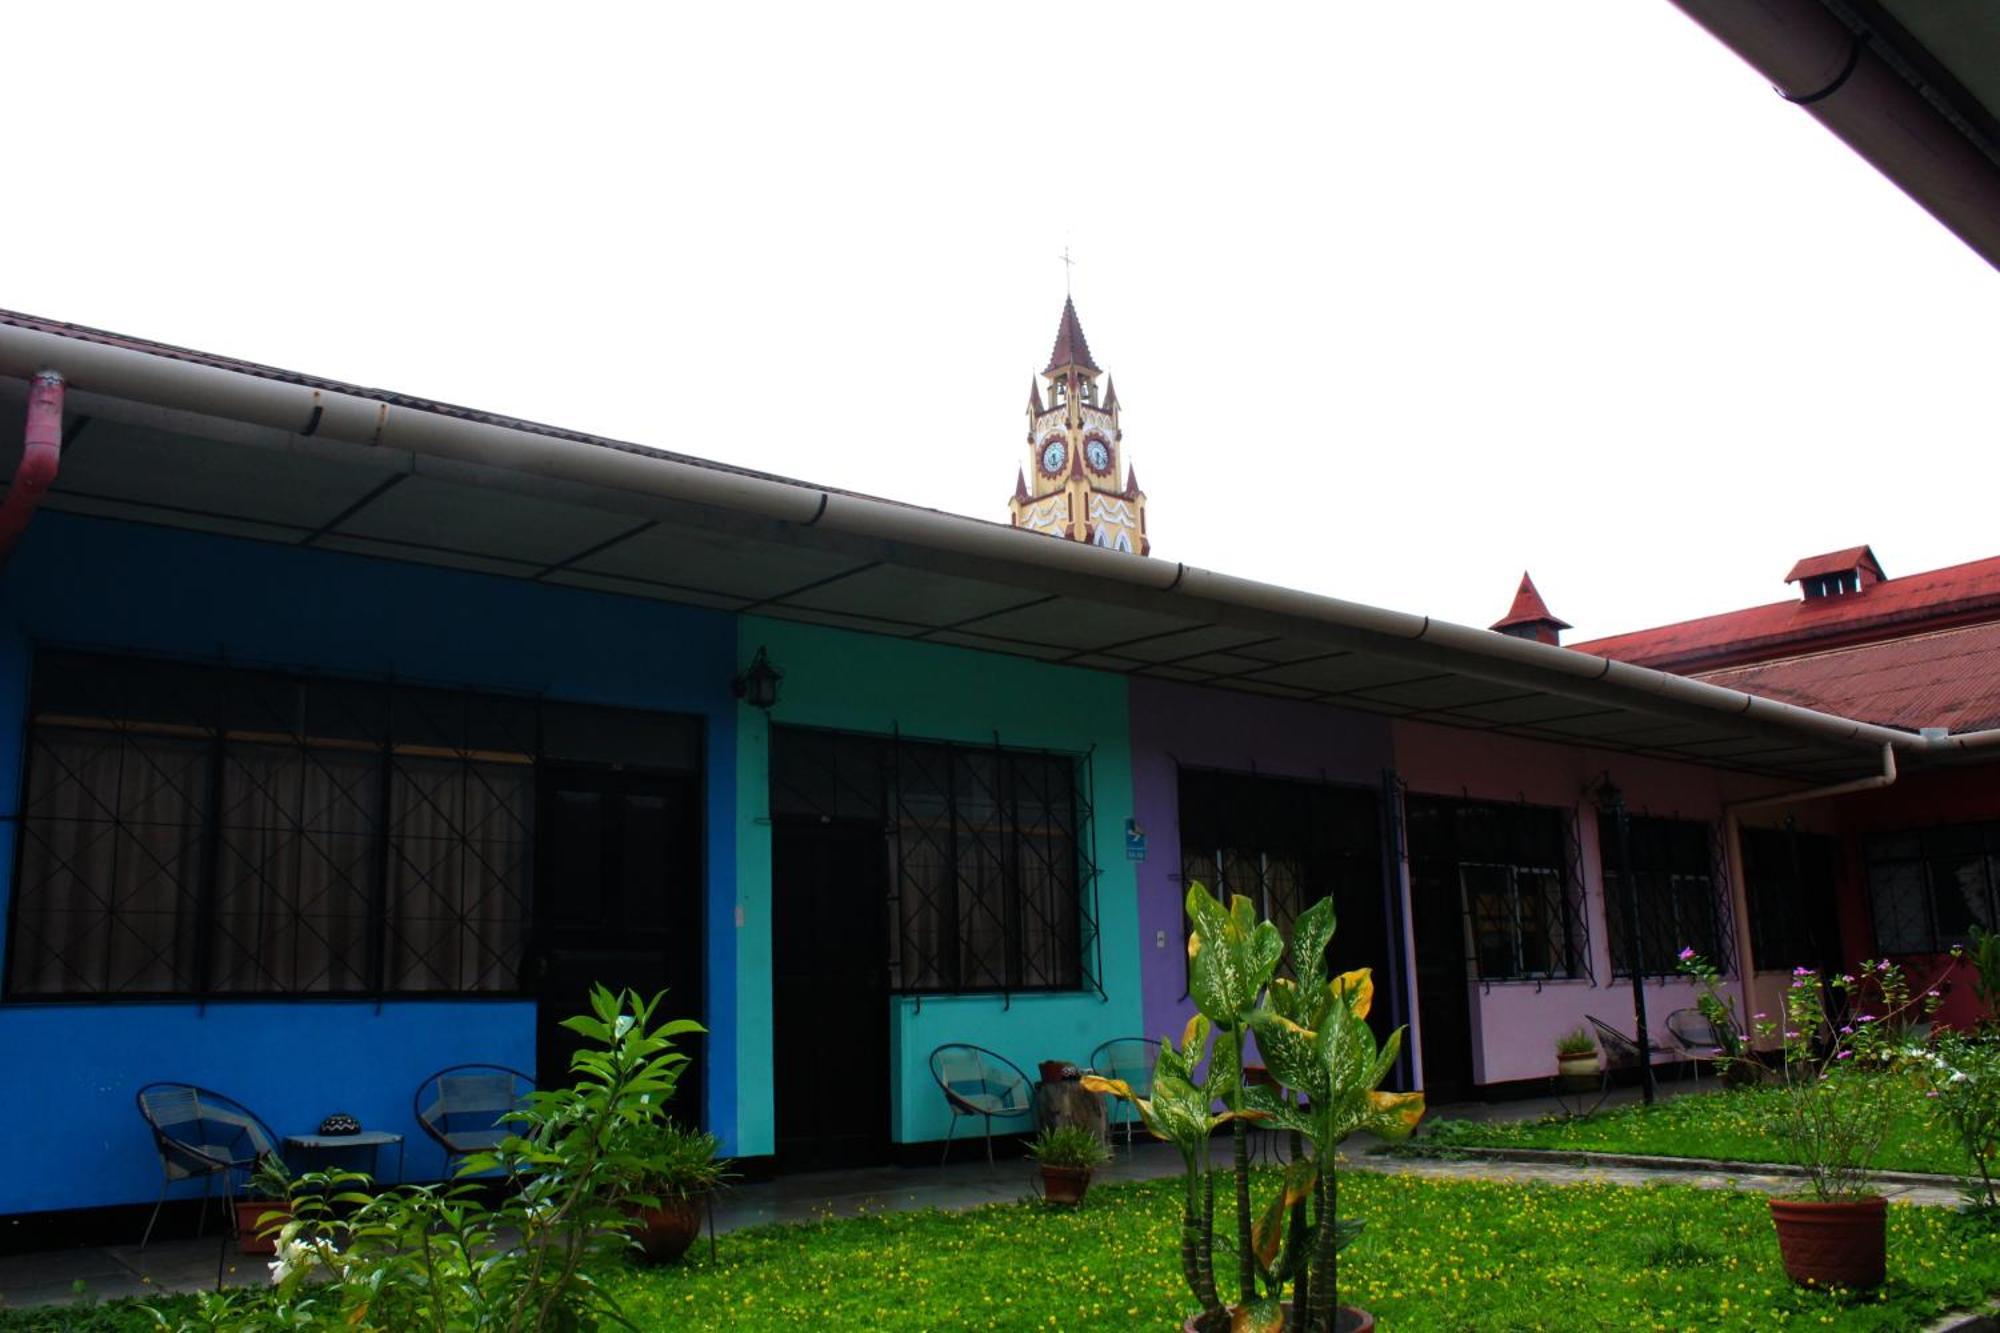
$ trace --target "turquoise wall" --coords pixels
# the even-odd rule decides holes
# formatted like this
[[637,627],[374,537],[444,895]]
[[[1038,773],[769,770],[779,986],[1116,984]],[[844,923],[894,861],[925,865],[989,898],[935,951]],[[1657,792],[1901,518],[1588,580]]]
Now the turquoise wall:
[[771,1152],[774,1144],[771,997],[771,845],[768,806],[770,725],[794,725],[990,744],[1094,753],[1094,858],[1101,870],[1096,893],[1101,956],[1099,974],[1105,994],[982,995],[890,1000],[884,1019],[891,1025],[893,1136],[898,1143],[943,1139],[951,1118],[928,1072],[928,1055],[939,1044],[968,1041],[995,1049],[1029,1071],[1042,1059],[1085,1060],[1100,1041],[1141,1031],[1136,878],[1123,850],[1123,825],[1132,808],[1127,688],[1121,677],[959,649],[755,618],[739,621],[739,657],[746,662],[760,645],[784,674],[780,704],[767,716],[743,707],[736,726],[738,782],[736,1004],[741,1085],[738,1104],[739,1152]]

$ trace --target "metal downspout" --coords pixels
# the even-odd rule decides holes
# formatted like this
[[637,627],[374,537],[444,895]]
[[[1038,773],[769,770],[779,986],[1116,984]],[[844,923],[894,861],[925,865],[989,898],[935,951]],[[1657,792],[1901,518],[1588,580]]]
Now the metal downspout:
[[1751,949],[1748,889],[1743,867],[1740,815],[1745,810],[1787,805],[1893,785],[1900,777],[1893,745],[1885,744],[1881,748],[1882,771],[1875,776],[1824,786],[1727,802],[1723,805],[1725,848],[1734,899],[1740,998],[1745,1016],[1755,1012],[1756,1001],[1753,990],[1754,962]]
[[5,564],[57,475],[60,460],[64,386],[63,377],[54,370],[42,370],[33,377],[27,404],[23,453],[4,501],[0,503],[0,564]]

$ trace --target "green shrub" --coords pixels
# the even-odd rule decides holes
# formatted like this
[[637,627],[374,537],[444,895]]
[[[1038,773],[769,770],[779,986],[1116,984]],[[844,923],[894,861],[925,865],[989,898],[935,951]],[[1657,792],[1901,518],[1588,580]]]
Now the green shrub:
[[1109,1153],[1095,1132],[1081,1125],[1064,1125],[1044,1128],[1029,1145],[1028,1153],[1044,1166],[1089,1169],[1094,1169],[1109,1160]]

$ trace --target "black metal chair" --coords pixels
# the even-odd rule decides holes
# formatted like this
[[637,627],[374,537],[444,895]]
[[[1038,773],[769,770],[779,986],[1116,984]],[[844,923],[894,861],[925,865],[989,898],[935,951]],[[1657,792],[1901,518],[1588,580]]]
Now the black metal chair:
[[990,1168],[994,1163],[992,1147],[992,1123],[995,1118],[1033,1117],[1033,1084],[1019,1067],[993,1051],[967,1044],[945,1044],[934,1049],[929,1058],[929,1067],[953,1114],[939,1165],[945,1165],[960,1117],[981,1117],[985,1123],[986,1151]]
[[1709,1017],[1693,1006],[1670,1011],[1665,1021],[1667,1030],[1688,1060],[1695,1082],[1699,1085],[1702,1060],[1716,1058],[1726,1051],[1728,1042]]
[[450,1066],[431,1075],[421,1082],[412,1098],[418,1124],[444,1151],[444,1178],[451,1179],[453,1160],[489,1150],[518,1130],[507,1123],[535,1088],[534,1079],[510,1067],[479,1063]]
[[[1092,1070],[1103,1077],[1124,1081],[1139,1098],[1151,1098],[1153,1070],[1161,1043],[1153,1038],[1126,1037],[1104,1041],[1091,1053],[1090,1064]],[[1134,1128],[1141,1123],[1137,1110],[1121,1100],[1114,1100],[1109,1109],[1113,1124],[1123,1124],[1126,1147],[1131,1148],[1134,1136]]]
[[220,1177],[228,1223],[218,1256],[217,1281],[220,1286],[229,1236],[235,1233],[235,1172],[242,1171],[246,1177],[267,1157],[277,1157],[277,1137],[256,1114],[231,1098],[191,1084],[156,1081],[137,1090],[136,1103],[150,1130],[163,1169],[162,1187],[141,1239],[141,1251],[146,1249],[170,1185],[199,1176],[204,1180],[203,1207],[196,1226],[198,1237],[205,1227],[207,1206],[216,1178]]

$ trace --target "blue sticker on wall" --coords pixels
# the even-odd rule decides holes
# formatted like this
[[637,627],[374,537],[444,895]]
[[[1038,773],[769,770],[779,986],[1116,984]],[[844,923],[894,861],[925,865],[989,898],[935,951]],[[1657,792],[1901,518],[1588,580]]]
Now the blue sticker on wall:
[[1147,836],[1134,818],[1128,818],[1125,822],[1125,847],[1128,860],[1137,861],[1145,861],[1147,852]]

